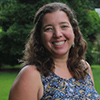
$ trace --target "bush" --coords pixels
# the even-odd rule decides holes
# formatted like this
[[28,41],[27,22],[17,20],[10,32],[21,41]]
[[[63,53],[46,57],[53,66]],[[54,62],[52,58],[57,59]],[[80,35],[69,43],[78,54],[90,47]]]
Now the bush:
[[26,5],[13,3],[13,5],[12,5],[8,3],[3,7],[5,8],[0,11],[1,18],[0,16],[0,24],[2,31],[0,33],[0,57],[1,55],[0,60],[0,65],[3,64],[9,64],[11,65],[18,64],[18,59],[20,59],[21,58],[23,53],[21,52],[24,50],[24,46],[27,39],[29,33],[33,26],[32,24],[33,22],[33,14],[34,10],[30,10],[32,9],[32,5],[31,7],[27,7],[30,5]]
[[[8,64],[13,65],[18,64],[18,59],[20,59],[22,57],[25,43],[33,26],[33,19],[36,12],[40,7],[47,3],[54,2],[54,0],[43,0],[39,1],[35,0],[1,0],[0,3],[0,57],[0,64]],[[79,22],[79,25],[83,34],[84,38],[87,40],[88,44],[88,48],[86,57],[87,61],[91,64],[94,60],[94,57],[92,53],[93,44],[95,40],[95,34],[97,34],[100,27],[99,26],[100,24],[98,24],[100,20],[98,19],[100,19],[95,11],[88,10],[91,8],[92,10],[93,8],[88,0],[83,1],[81,0],[55,0],[55,2],[61,2],[65,3],[69,5],[75,10],[77,18]]]

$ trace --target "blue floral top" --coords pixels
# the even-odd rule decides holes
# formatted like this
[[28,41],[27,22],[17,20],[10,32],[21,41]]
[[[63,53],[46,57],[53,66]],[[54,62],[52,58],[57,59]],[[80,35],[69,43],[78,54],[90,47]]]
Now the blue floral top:
[[96,91],[93,85],[93,83],[91,79],[90,75],[87,75],[87,76],[84,81],[83,79],[77,80],[73,77],[67,80],[60,77],[53,73],[52,72],[49,76],[45,77],[42,75],[41,74],[42,81],[44,88],[44,93],[42,98],[40,99],[43,100],[100,100],[100,96]]

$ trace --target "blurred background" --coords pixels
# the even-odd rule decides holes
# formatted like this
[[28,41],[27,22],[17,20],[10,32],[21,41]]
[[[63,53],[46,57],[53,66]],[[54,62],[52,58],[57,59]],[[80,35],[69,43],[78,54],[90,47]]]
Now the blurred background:
[[85,59],[90,63],[93,73],[95,83],[95,87],[99,94],[100,94],[100,0],[0,0],[0,100],[6,100],[8,99],[9,91],[14,80],[19,71],[22,67],[19,62],[19,59],[21,59],[23,55],[23,51],[25,47],[25,44],[29,36],[31,29],[34,27],[33,23],[33,19],[36,12],[39,8],[45,4],[52,2],[61,2],[65,3],[71,7],[74,10],[77,21],[78,20],[81,31],[85,39],[88,43],[88,47]]

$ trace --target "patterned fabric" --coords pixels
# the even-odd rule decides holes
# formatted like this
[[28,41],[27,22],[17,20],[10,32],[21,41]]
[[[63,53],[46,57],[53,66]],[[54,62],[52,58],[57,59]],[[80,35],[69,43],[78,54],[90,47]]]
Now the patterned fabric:
[[93,83],[90,76],[88,74],[85,80],[81,80],[83,79],[77,81],[74,77],[67,80],[62,78],[61,78],[55,74],[53,73],[51,73],[48,77],[44,77],[42,74],[41,76],[44,87],[44,93],[42,98],[40,99],[43,100],[100,100],[100,95],[98,94],[93,86]]

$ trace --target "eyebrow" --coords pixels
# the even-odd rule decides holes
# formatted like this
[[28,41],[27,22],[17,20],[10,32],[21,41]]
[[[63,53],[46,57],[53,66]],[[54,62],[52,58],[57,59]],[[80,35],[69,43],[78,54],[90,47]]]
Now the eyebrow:
[[60,24],[68,24],[69,26],[69,23],[67,22],[60,22]]

